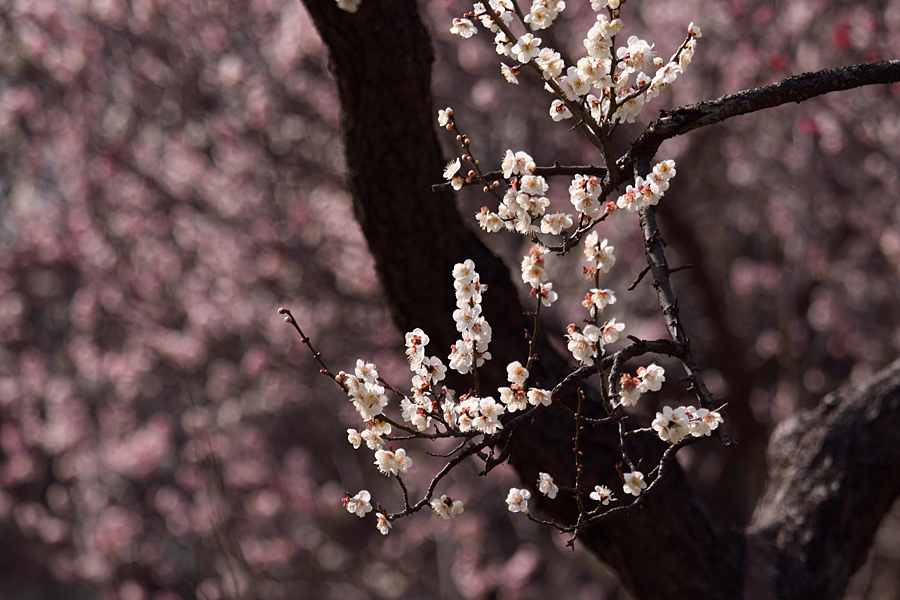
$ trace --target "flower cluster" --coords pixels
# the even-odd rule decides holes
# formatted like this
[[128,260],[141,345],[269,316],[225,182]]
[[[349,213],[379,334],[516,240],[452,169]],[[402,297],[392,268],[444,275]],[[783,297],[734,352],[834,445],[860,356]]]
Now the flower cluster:
[[442,495],[440,499],[434,499],[430,502],[430,506],[435,513],[444,520],[449,520],[456,517],[464,512],[464,506],[462,501],[453,499],[446,495]]
[[[550,113],[554,120],[571,119],[573,106],[585,107],[595,123],[633,122],[646,103],[656,97],[684,71],[691,61],[701,30],[692,23],[688,26],[686,39],[668,62],[657,55],[654,45],[636,36],[630,36],[624,46],[615,47],[615,37],[624,26],[619,16],[620,2],[616,0],[591,0],[592,8],[599,13],[583,41],[586,52],[574,65],[567,67],[558,52],[551,48],[541,46],[543,40],[528,32],[516,38],[510,28],[515,8],[506,0],[490,0],[488,10],[483,3],[475,3],[473,11],[463,18],[454,19],[451,32],[467,39],[478,31],[470,17],[476,18],[495,35],[495,48],[498,54],[515,60],[521,65],[533,63],[545,80],[553,84],[548,88],[560,95],[551,105]],[[534,0],[528,14],[523,17],[523,25],[534,31],[549,28],[566,5],[562,0]],[[510,67],[503,63],[503,76],[512,83],[518,83],[516,76],[519,66]]]
[[375,365],[358,359],[354,376],[341,371],[335,378],[342,385],[362,418],[367,421],[382,413],[388,402],[384,387],[378,380],[378,374]]
[[617,207],[632,212],[636,212],[642,208],[657,205],[669,186],[669,181],[676,175],[675,164],[674,160],[666,160],[657,164],[646,178],[636,177],[634,184],[626,186],[626,192],[619,197],[616,203]]
[[643,393],[659,391],[663,382],[665,381],[665,372],[663,368],[654,363],[646,367],[638,367],[636,376],[632,376],[626,373],[621,376],[619,383],[619,404],[625,406],[635,406]]
[[370,502],[371,496],[367,490],[362,490],[354,496],[343,498],[342,502],[345,507],[351,514],[355,514],[360,517],[364,517],[368,513],[372,511],[372,507]]
[[709,436],[724,420],[717,411],[710,411],[704,408],[698,409],[692,406],[682,407],[674,409],[666,405],[661,412],[657,412],[652,426],[661,440],[675,444],[689,435],[696,437]]
[[457,308],[452,315],[462,338],[451,347],[451,353],[448,358],[449,366],[461,374],[467,374],[475,367],[481,367],[486,360],[491,358],[488,348],[491,338],[491,327],[481,314],[482,310],[481,305],[482,293],[488,288],[480,283],[480,277],[474,269],[474,264],[471,259],[464,262],[456,264],[453,271]]
[[525,391],[525,384],[530,372],[518,361],[514,361],[507,366],[508,380],[511,386],[499,388],[500,397],[509,412],[513,412],[526,409],[529,404],[536,406],[540,405],[549,406],[552,401],[552,391],[535,388]]

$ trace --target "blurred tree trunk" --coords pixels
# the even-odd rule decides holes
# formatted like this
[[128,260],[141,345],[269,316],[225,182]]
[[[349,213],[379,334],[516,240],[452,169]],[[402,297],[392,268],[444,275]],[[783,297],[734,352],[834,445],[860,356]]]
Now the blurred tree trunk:
[[[713,516],[674,464],[664,490],[631,516],[604,522],[579,538],[583,544],[617,571],[624,584],[639,598],[840,598],[851,574],[863,562],[880,519],[900,490],[900,416],[900,364],[896,364],[872,387],[828,400],[820,407],[784,423],[769,446],[773,466],[769,489],[745,535]],[[503,365],[527,355],[523,333],[529,325],[507,268],[463,223],[449,194],[432,194],[431,185],[440,181],[444,162],[435,131],[437,114],[430,95],[432,52],[429,37],[413,0],[364,0],[357,14],[340,11],[333,0],[303,0],[329,50],[330,67],[336,81],[342,108],[341,128],[345,150],[347,179],[356,214],[374,256],[385,299],[397,325],[404,332],[420,326],[431,336],[434,347],[446,348],[458,338],[451,316],[455,304],[450,274],[453,265],[470,257],[489,288],[484,304],[485,314],[493,329],[493,366]],[[547,410],[530,429],[517,431],[513,440],[511,462],[525,482],[535,482],[540,471],[572,477],[571,455],[573,424],[560,410]],[[618,455],[616,432],[598,427],[592,430],[586,451],[586,472],[596,480],[611,475]],[[533,380],[552,386],[568,373],[571,360],[543,345]],[[539,502],[540,509],[559,520],[571,521],[575,503]],[[660,443],[638,449],[646,464],[657,464]],[[487,380],[487,389],[503,383]]]

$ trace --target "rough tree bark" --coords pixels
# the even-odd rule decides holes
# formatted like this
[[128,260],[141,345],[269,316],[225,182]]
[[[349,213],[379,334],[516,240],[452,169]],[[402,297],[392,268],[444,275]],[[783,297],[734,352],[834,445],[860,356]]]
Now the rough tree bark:
[[[864,559],[880,519],[900,491],[900,363],[896,363],[865,388],[827,398],[819,408],[797,415],[781,425],[770,444],[771,475],[768,489],[745,533],[712,516],[674,463],[663,490],[632,515],[603,522],[578,538],[583,544],[617,571],[624,584],[639,598],[840,598],[849,578]],[[455,306],[449,277],[453,264],[471,257],[490,288],[483,305],[493,329],[493,364],[506,364],[527,354],[523,332],[529,327],[507,268],[463,223],[449,194],[431,192],[431,185],[441,180],[442,159],[429,87],[433,56],[428,35],[413,0],[364,1],[356,15],[338,10],[333,0],[303,0],[328,49],[342,107],[342,133],[347,165],[347,180],[355,210],[375,260],[386,301],[400,330],[423,327],[437,347],[449,347],[458,335],[449,316]],[[516,432],[510,460],[525,482],[535,481],[540,470],[574,476],[571,455],[573,426],[571,418],[557,410],[546,410],[529,430]],[[725,104],[727,114],[713,106],[699,105],[670,113],[647,131],[620,167],[630,170],[637,161],[650,161],[661,140],[745,111],[756,101],[768,106],[806,98],[782,96],[780,91]],[[586,470],[593,483],[603,483],[618,456],[616,432],[598,426],[589,432]],[[548,386],[556,383],[571,370],[570,360],[542,345],[533,377]],[[539,505],[545,513],[565,522],[573,515],[574,503],[556,502]],[[660,443],[633,449],[649,464],[655,464],[661,452]],[[900,78],[900,67],[893,65],[889,77]]]

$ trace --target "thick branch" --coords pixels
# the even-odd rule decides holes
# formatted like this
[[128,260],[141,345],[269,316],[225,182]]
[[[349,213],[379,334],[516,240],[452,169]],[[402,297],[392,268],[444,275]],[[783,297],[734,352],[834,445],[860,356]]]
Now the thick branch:
[[[770,474],[766,490],[758,505],[748,529],[749,534],[766,540],[783,555],[777,588],[789,585],[784,579],[804,572],[805,598],[840,599],[851,575],[864,561],[880,521],[900,493],[900,360],[861,387],[829,395],[818,407],[796,414],[779,425],[772,437],[769,447]],[[793,562],[796,569],[785,570]]]
[[724,96],[717,99],[682,107],[669,111],[661,111],[661,117],[650,124],[633,145],[628,157],[646,156],[650,161],[663,141],[730,118],[790,103],[799,103],[814,97],[837,91],[841,91],[868,85],[894,83],[900,81],[900,61],[892,60],[825,70],[792,76],[773,84]]

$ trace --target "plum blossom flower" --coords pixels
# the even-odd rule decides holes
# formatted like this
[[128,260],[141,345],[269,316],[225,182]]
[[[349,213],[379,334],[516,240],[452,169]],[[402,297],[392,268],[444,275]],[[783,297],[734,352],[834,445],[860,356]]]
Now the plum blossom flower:
[[347,497],[343,498],[342,502],[347,510],[352,514],[355,514],[360,517],[363,517],[373,509],[370,502],[371,496],[367,490],[361,490],[359,493],[352,497]]
[[592,231],[585,239],[584,254],[588,261],[596,261],[598,265],[604,272],[608,272],[615,264],[614,247],[609,245],[607,240],[605,239],[600,242],[596,231]]
[[362,443],[362,439],[359,433],[356,429],[347,429],[348,437],[348,441],[353,445],[354,449],[358,449]]
[[508,411],[513,412],[520,410],[525,410],[527,407],[527,395],[523,388],[517,384],[513,384],[509,387],[502,387],[498,389],[500,396],[500,400],[505,404]]
[[566,105],[559,99],[554,99],[551,105],[549,113],[553,121],[557,122],[571,118],[572,114]]
[[603,325],[602,329],[602,342],[606,345],[611,344],[617,341],[621,332],[625,329],[625,323],[617,323],[615,317]]
[[488,207],[484,206],[478,214],[476,214],[476,219],[483,230],[488,232],[495,233],[504,228],[504,224],[502,218],[497,213],[490,211]]
[[723,417],[716,411],[710,411],[704,408],[696,409],[692,406],[684,409],[690,418],[690,432],[692,436],[697,437],[709,436],[713,430],[717,429],[720,423],[724,422]]
[[507,371],[508,381],[523,386],[529,375],[528,370],[518,361],[513,361],[507,367]]
[[537,482],[539,491],[551,499],[555,499],[559,490],[558,486],[554,482],[552,477],[547,473],[541,472]]
[[514,513],[521,512],[528,514],[528,500],[531,496],[530,491],[523,489],[511,488],[506,499],[509,511]]
[[585,297],[582,303],[584,307],[589,309],[594,308],[600,313],[602,313],[605,307],[616,302],[616,298],[613,290],[605,289],[592,288]]
[[609,487],[601,485],[596,485],[593,492],[590,494],[590,498],[601,503],[603,506],[608,505],[611,501],[614,502],[615,500],[613,491]]
[[519,70],[518,67],[509,67],[506,63],[501,63],[501,73],[504,78],[508,83],[518,85],[518,80],[517,75]]
[[376,459],[375,463],[380,471],[387,476],[393,475],[397,475],[401,472],[405,473],[412,465],[412,459],[406,455],[406,451],[401,448],[395,452],[388,450],[380,449],[375,454]]
[[640,398],[642,392],[640,388],[641,380],[637,377],[632,377],[626,373],[621,376],[619,383],[619,404],[623,406],[635,406]]
[[530,33],[526,33],[520,37],[512,49],[512,53],[515,54],[518,61],[523,64],[527,63],[534,57],[539,55],[540,50],[541,38],[536,38]]
[[541,232],[546,234],[559,235],[564,231],[572,226],[574,221],[571,215],[564,213],[556,213],[544,215],[541,221]]
[[387,535],[392,527],[391,523],[383,513],[376,513],[377,520],[376,523],[376,527],[382,535]]
[[553,391],[535,388],[531,388],[527,394],[528,402],[535,406],[541,405],[548,406],[552,403],[552,392]]
[[447,127],[450,123],[453,116],[453,111],[451,107],[447,107],[446,109],[442,109],[438,111],[438,122],[439,126],[443,127]]
[[440,499],[434,499],[429,503],[433,511],[444,520],[449,520],[456,517],[464,512],[464,506],[461,500],[455,500],[444,494]]
[[593,364],[594,359],[597,355],[600,336],[600,330],[596,326],[590,325],[586,326],[583,332],[579,332],[574,324],[570,324],[567,329],[567,349],[572,353],[574,358],[585,365]]
[[553,283],[546,283],[537,288],[533,288],[532,293],[538,296],[543,306],[548,307],[559,298],[557,292],[553,291]]
[[457,158],[449,163],[444,167],[443,175],[445,179],[450,180],[454,177],[461,167],[461,163],[459,158]]
[[665,372],[663,368],[654,363],[646,367],[639,367],[637,370],[637,375],[641,380],[641,392],[645,393],[649,391],[655,392],[660,390],[662,384],[665,380]]
[[644,480],[644,475],[638,471],[634,471],[623,475],[624,480],[623,487],[624,492],[635,496],[639,496],[643,490],[647,488],[647,484]]
[[477,29],[471,20],[463,18],[453,18],[452,25],[450,32],[463,38],[466,39],[471,37],[477,33]]
[[553,79],[559,76],[565,67],[565,63],[562,59],[560,54],[551,48],[542,48],[537,57],[534,58],[535,62],[541,70],[545,80]]
[[518,174],[528,174],[532,173],[536,167],[534,160],[526,153],[521,151],[514,153],[508,148],[500,166],[505,178],[508,179],[513,175]]
[[376,366],[372,363],[367,363],[361,359],[358,359],[356,363],[355,374],[358,379],[368,383],[373,383],[377,382],[378,374]]
[[528,254],[523,259],[521,267],[522,277],[523,282],[529,284],[534,288],[539,288],[547,277],[544,268],[544,262],[543,254],[547,252],[546,248],[537,245],[533,245]]
[[666,405],[661,413],[657,411],[656,416],[651,425],[661,440],[674,444],[678,442],[690,433],[690,425],[688,416],[685,407],[681,407],[674,409]]

